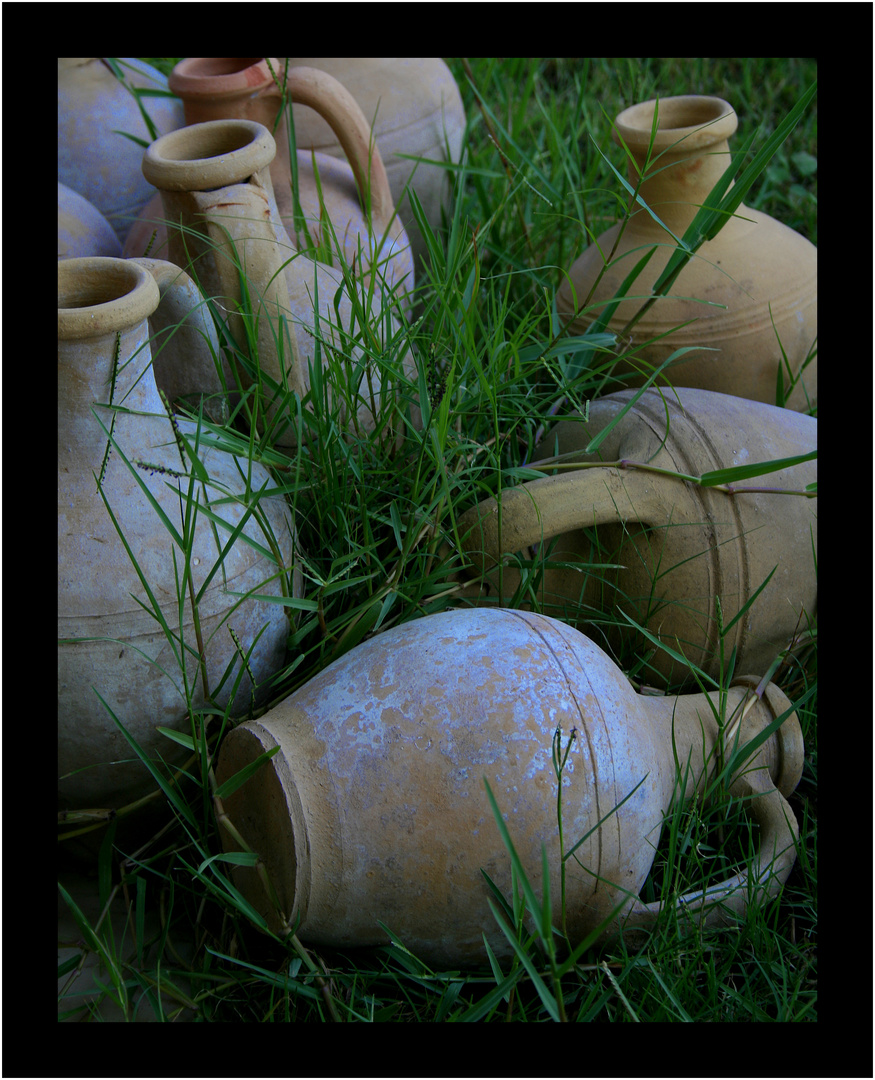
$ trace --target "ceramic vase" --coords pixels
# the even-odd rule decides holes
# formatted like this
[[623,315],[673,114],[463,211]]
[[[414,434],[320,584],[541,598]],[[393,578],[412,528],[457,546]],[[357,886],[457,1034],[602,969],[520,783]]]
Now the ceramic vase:
[[[507,490],[461,516],[458,527],[466,553],[488,584],[480,602],[512,606],[527,602],[529,585],[521,588],[520,558],[545,564],[532,589],[541,610],[579,625],[617,653],[629,640],[651,652],[641,678],[663,685],[689,676],[686,665],[645,639],[638,626],[715,678],[721,673],[721,626],[740,616],[722,640],[724,667],[735,648],[737,672],[763,672],[799,635],[804,641],[817,605],[817,500],[780,491],[802,491],[817,478],[816,459],[736,484],[734,493],[684,480],[724,468],[788,459],[817,451],[817,419],[785,409],[705,391],[683,388],[670,393],[623,391],[589,403],[589,421],[563,421],[535,448],[533,459],[556,459],[564,470]],[[605,433],[599,448],[587,452],[590,442]]]
[[[223,119],[246,119],[263,123],[274,135],[278,149],[269,169],[280,219],[293,242],[302,251],[315,244],[321,261],[336,265],[338,245],[346,263],[362,276],[376,275],[379,289],[402,299],[414,288],[413,261],[410,245],[394,204],[379,149],[372,145],[367,121],[350,93],[330,75],[315,69],[295,68],[285,71],[276,59],[238,58],[189,58],[176,65],[169,79],[170,89],[183,101],[187,125]],[[284,91],[288,98],[309,109],[324,120],[343,149],[344,160],[299,149],[292,176],[286,116],[280,117]],[[166,231],[160,194],[149,203],[126,241],[125,255],[143,255],[150,240],[152,253],[166,257]],[[303,232],[296,228],[293,188],[295,184],[304,221]]]
[[[65,811],[87,808],[119,809],[157,786],[121,730],[121,726],[161,768],[178,764],[188,753],[157,730],[161,726],[192,735],[190,710],[221,711],[228,703],[238,715],[269,698],[272,681],[284,666],[289,625],[283,598],[301,596],[301,574],[295,567],[295,529],[285,500],[270,494],[277,486],[265,469],[201,443],[196,425],[168,415],[152,374],[149,320],[161,303],[159,287],[147,268],[132,261],[88,257],[58,262],[58,405],[59,805]],[[168,272],[177,280],[182,272],[173,265]],[[174,290],[164,281],[165,296]]]
[[[122,244],[137,216],[154,193],[141,173],[142,145],[125,136],[130,135],[139,140],[150,140],[151,136],[135,97],[117,78],[103,58],[58,58],[58,180],[82,196],[107,218]],[[141,101],[160,134],[184,125],[182,105],[174,99],[148,96]],[[118,58],[126,80],[134,89],[167,90],[167,79],[156,70],[136,58]]]
[[[311,260],[296,249],[279,219],[269,172],[277,147],[266,127],[253,121],[225,120],[194,125],[162,137],[148,148],[143,161],[144,175],[161,191],[166,221],[175,223],[169,241],[171,260],[188,268],[203,292],[217,304],[245,361],[233,369],[226,357],[226,385],[259,386],[272,444],[285,448],[297,446],[297,434],[287,401],[290,390],[303,398],[310,392],[313,369],[319,356],[330,396],[340,395],[342,421],[355,431],[374,431],[379,416],[390,412],[384,395],[395,394],[373,357],[373,348],[379,347],[382,356],[401,356],[400,367],[415,382],[415,366],[402,328],[361,281],[347,284],[336,270]],[[324,404],[318,396],[308,407],[318,411]]]
[[[413,249],[415,270],[419,274],[422,257],[427,257],[427,248],[415,219],[407,193],[408,186],[415,191],[432,231],[440,230],[444,215],[451,216],[451,193],[450,174],[440,163],[457,164],[461,159],[466,118],[459,89],[447,65],[439,58],[311,58],[288,58],[291,67],[302,65],[323,70],[341,82],[355,98],[372,129],[387,171],[391,192]],[[343,158],[343,152],[329,126],[311,111],[295,105],[294,114],[297,147],[310,148]]]
[[122,249],[116,234],[104,217],[84,198],[59,182],[58,187],[58,259],[92,256],[120,257]]
[[[564,847],[584,841],[566,865],[567,932],[573,947],[588,933],[642,932],[659,918],[661,907],[638,899],[678,783],[676,761],[691,763],[680,797],[704,793],[717,764],[716,696],[639,697],[604,653],[578,631],[550,618],[527,612],[475,609],[436,614],[387,630],[350,651],[265,715],[230,732],[220,750],[216,781],[223,784],[265,752],[280,750],[223,802],[224,815],[262,862],[278,902],[273,904],[255,868],[236,866],[234,882],[275,934],[295,925],[302,941],[339,948],[389,943],[386,927],[423,961],[440,968],[487,962],[484,937],[498,958],[511,956],[511,948],[490,910],[487,875],[508,899],[512,894],[511,864],[484,788],[487,781],[529,880],[541,899],[543,859],[549,868],[553,926],[562,926],[556,775],[552,750],[558,728],[563,752],[573,731],[574,740],[561,776]],[[803,751],[800,727],[784,693],[771,685],[760,700],[743,684],[727,691],[727,736],[743,745],[785,713],[787,718],[731,780],[731,794],[746,801],[760,829],[758,850],[745,871],[703,893],[690,893],[677,903],[692,925],[733,921],[760,890],[774,894],[795,863],[796,820],[786,798],[801,778]],[[240,844],[224,829],[226,851],[240,851]]]
[[[785,395],[817,342],[817,249],[807,239],[765,214],[742,205],[714,238],[704,243],[671,287],[630,331],[635,358],[616,367],[614,374],[635,386],[680,348],[695,347],[664,371],[671,385],[695,387],[775,404],[778,370],[782,366]],[[633,106],[618,115],[613,137],[624,142],[633,156],[628,172],[633,187],[644,174],[639,195],[670,232],[639,205],[628,221],[612,226],[578,258],[562,281],[556,295],[557,310],[571,334],[581,334],[598,317],[642,256],[655,247],[654,254],[610,319],[607,329],[619,333],[643,305],[677,245],[672,236],[681,237],[729,164],[729,139],[737,128],[737,115],[728,103],[717,97],[685,96],[659,99],[659,117],[649,161],[647,157],[656,102],[650,101]],[[816,354],[783,404],[807,412],[817,404]]]

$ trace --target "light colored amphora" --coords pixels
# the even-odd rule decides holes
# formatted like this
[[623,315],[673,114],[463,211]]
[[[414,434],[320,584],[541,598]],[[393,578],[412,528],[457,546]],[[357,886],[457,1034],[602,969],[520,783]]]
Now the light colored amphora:
[[[817,356],[802,370],[817,339],[817,248],[805,238],[769,216],[741,204],[716,236],[702,245],[671,287],[630,330],[633,359],[621,361],[614,371],[628,385],[640,385],[651,371],[681,348],[694,347],[664,370],[670,384],[720,392],[774,404],[780,367],[787,406],[804,412],[817,403]],[[732,106],[718,97],[689,95],[658,100],[658,127],[650,145],[656,101],[634,105],[617,116],[613,138],[629,147],[629,179],[648,209],[637,206],[630,219],[612,226],[583,252],[564,277],[556,294],[557,312],[568,321],[568,333],[583,334],[615,296],[637,262],[651,249],[654,253],[610,318],[607,329],[619,333],[651,296],[652,288],[700,207],[708,204],[711,191],[730,164],[729,139],[739,124]],[[789,386],[801,374],[801,380],[790,394]]]
[[[235,358],[225,353],[224,388],[216,382],[203,390],[248,390],[257,385],[261,394],[260,411],[273,444],[286,449],[297,445],[294,395],[304,399],[318,380],[308,406],[314,413],[325,407],[321,388],[324,382],[329,403],[338,395],[342,421],[353,431],[368,433],[395,416],[394,404],[402,377],[415,385],[415,366],[407,346],[406,330],[384,305],[380,295],[360,278],[346,279],[335,269],[310,259],[296,249],[279,218],[269,170],[277,147],[265,126],[251,120],[220,120],[189,126],[155,141],[144,156],[143,173],[161,191],[166,221],[174,223],[169,236],[170,259],[189,271],[226,321],[238,351]],[[420,423],[417,408],[411,422]]]
[[272,682],[285,663],[289,621],[283,600],[302,595],[300,571],[294,569],[296,535],[291,513],[266,468],[207,446],[197,425],[170,415],[156,387],[152,366],[153,333],[191,305],[192,325],[182,327],[167,347],[168,357],[183,345],[194,370],[211,362],[218,345],[196,289],[181,269],[168,263],[93,257],[58,262],[58,701],[59,803],[61,811],[122,808],[158,786],[121,729],[161,768],[177,766],[187,751],[158,731],[159,725],[192,736],[194,711],[219,712],[229,704],[239,714],[269,699]]
[[[802,775],[803,747],[800,727],[786,695],[770,684],[758,698],[751,679],[725,692],[725,714],[720,714],[717,694],[653,697],[636,696],[624,675],[595,644],[576,630],[548,617],[521,611],[470,609],[437,614],[387,630],[353,649],[265,715],[232,730],[221,746],[216,776],[220,788],[269,751],[275,754],[222,801],[219,818],[226,852],[254,851],[260,864],[234,867],[235,885],[274,934],[295,928],[303,942],[340,948],[389,944],[389,931],[417,956],[435,967],[487,962],[484,937],[498,958],[513,953],[489,906],[495,900],[484,873],[512,904],[511,860],[486,793],[487,782],[528,879],[542,902],[544,867],[548,868],[553,927],[565,927],[572,948],[587,935],[642,932],[660,917],[662,905],[638,899],[658,846],[664,815],[677,800],[715,794],[714,777],[732,761],[725,784],[759,826],[758,849],[738,875],[676,901],[682,928],[735,922],[753,904],[777,893],[795,863],[796,820],[787,800]],[[732,756],[781,717],[783,721],[755,751]],[[556,816],[561,784],[562,848]],[[565,864],[563,919],[561,868]]]

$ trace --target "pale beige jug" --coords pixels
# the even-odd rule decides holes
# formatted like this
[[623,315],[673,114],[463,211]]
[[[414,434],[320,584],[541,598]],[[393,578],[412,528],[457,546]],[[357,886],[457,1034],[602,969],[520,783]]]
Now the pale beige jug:
[[[541,899],[544,864],[548,867],[553,925],[562,928],[561,857],[583,841],[566,865],[565,891],[568,939],[574,948],[586,935],[645,932],[663,914],[662,905],[638,899],[659,841],[664,815],[677,798],[706,797],[722,759],[782,718],[783,722],[726,782],[759,826],[758,849],[740,874],[676,900],[681,929],[737,922],[750,904],[777,893],[795,863],[796,819],[787,799],[802,775],[803,749],[800,726],[785,694],[771,685],[758,698],[754,679],[727,690],[723,750],[719,750],[718,695],[645,697],[634,694],[626,677],[594,643],[572,628],[548,617],[520,611],[470,609],[432,615],[382,632],[340,658],[264,716],[230,731],[220,750],[216,779],[220,786],[268,751],[276,754],[222,802],[220,820],[226,852],[257,852],[262,867],[234,866],[234,882],[271,931],[284,936],[294,926],[303,942],[340,948],[389,944],[389,931],[421,960],[440,969],[488,961],[484,939],[500,959],[514,955],[491,910],[487,875],[512,904],[511,862],[486,795],[488,781],[526,875]],[[574,738],[561,778],[564,851],[559,848],[554,739],[564,748]],[[678,763],[690,772],[678,782]]]
[[[149,140],[151,136],[138,102],[129,89],[118,80],[106,58],[78,58],[58,58],[58,180],[90,202],[109,222],[122,245],[134,221],[153,194],[141,173],[142,144],[135,140]],[[167,77],[138,58],[115,58],[128,85],[139,90],[167,90]],[[182,105],[171,97],[149,96],[141,100],[159,134],[174,130],[184,124]]]
[[[379,296],[361,279],[346,282],[336,270],[311,260],[296,249],[279,219],[269,171],[277,147],[267,128],[252,120],[223,120],[189,126],[158,140],[146,151],[142,171],[161,192],[166,220],[175,224],[170,233],[170,258],[187,268],[227,322],[242,359],[236,364],[226,356],[225,389],[259,387],[266,429],[273,444],[287,449],[297,445],[298,437],[290,391],[304,399],[310,393],[312,369],[319,358],[330,401],[339,400],[343,421],[352,432],[369,433],[382,423],[401,424],[393,404],[399,393],[398,383],[384,376],[384,363],[393,362],[411,386],[415,385],[415,366],[407,345],[406,326],[387,313]],[[308,409],[321,410],[325,402],[310,396]],[[412,411],[410,422],[419,423],[418,410]]]
[[90,203],[76,192],[59,182],[58,187],[58,259],[92,256],[120,257],[122,250],[117,235],[101,213]]
[[[276,58],[187,58],[176,65],[169,79],[169,87],[183,102],[187,125],[223,119],[245,119],[263,123],[274,136],[278,149],[269,169],[279,216],[294,245],[329,265],[338,265],[339,253],[360,277],[376,276],[379,289],[407,305],[406,295],[414,290],[413,259],[408,238],[395,208],[379,149],[372,144],[368,123],[349,91],[323,71],[301,67],[286,70]],[[292,174],[286,115],[281,113],[284,97],[324,120],[343,149],[344,159],[299,149]],[[127,241],[125,255],[142,255],[151,241],[150,253],[166,256],[166,231],[160,194],[149,203]],[[295,218],[294,192],[298,195],[303,221],[300,231]]]
[[192,295],[191,283],[176,265],[88,257],[58,262],[58,721],[59,809],[68,812],[71,832],[82,808],[118,811],[158,787],[121,730],[122,726],[159,768],[178,765],[188,753],[157,730],[161,726],[192,736],[194,712],[204,718],[229,706],[240,715],[269,699],[284,664],[290,624],[284,598],[301,596],[302,584],[295,553],[296,534],[290,511],[265,468],[204,445],[197,424],[170,416],[153,380],[150,319],[166,304],[183,306]]
[[[699,388],[775,404],[778,372],[781,367],[785,395],[795,378],[801,379],[782,405],[808,412],[817,402],[817,356],[802,370],[817,342],[817,249],[807,239],[765,214],[742,205],[712,240],[703,243],[664,298],[660,298],[620,342],[634,352],[614,370],[627,385],[638,385],[678,349],[695,348],[664,371],[671,385]],[[654,254],[610,319],[607,329],[619,333],[642,307],[676,247],[672,234],[680,238],[730,163],[729,140],[739,124],[734,109],[718,97],[688,95],[659,99],[659,124],[647,164],[656,101],[631,106],[617,117],[614,138],[625,143],[635,159],[629,163],[629,179],[634,188],[646,168],[639,196],[672,232],[668,232],[641,206],[625,221],[611,227],[586,249],[562,279],[556,297],[557,310],[571,334],[582,334],[603,311],[639,259],[655,247]]]

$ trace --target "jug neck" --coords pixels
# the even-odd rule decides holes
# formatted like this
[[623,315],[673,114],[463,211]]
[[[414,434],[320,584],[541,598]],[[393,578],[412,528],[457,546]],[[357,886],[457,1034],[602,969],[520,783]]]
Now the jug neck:
[[[268,240],[271,245],[295,249],[278,215],[269,171],[277,145],[265,126],[250,120],[215,120],[180,129],[156,140],[145,152],[143,174],[160,191],[169,228],[169,247],[172,260],[190,271],[206,296],[232,296],[221,279],[238,276],[237,257],[227,248],[240,246],[221,229],[217,237],[211,236],[210,224],[218,214],[226,219],[225,228],[252,241]],[[261,279],[255,266],[247,265],[247,276],[259,292],[271,278]]]
[[58,264],[58,310],[59,376],[63,379],[58,410],[78,412],[94,403],[114,403],[132,410],[162,413],[164,409],[152,376],[148,320],[159,305],[159,290],[152,275],[144,268],[126,260],[96,257],[64,260]]
[[168,86],[183,102],[187,126],[218,120],[233,119],[253,121],[264,125],[272,132],[276,143],[276,162],[288,161],[288,137],[285,125],[276,123],[283,97],[270,68],[279,80],[282,76],[281,62],[274,58],[186,58],[176,65],[168,80]]
[[[728,138],[737,130],[737,115],[728,103],[717,97],[688,95],[637,104],[621,112],[615,121],[614,140],[629,147],[634,159],[629,164],[630,183],[637,186],[641,173],[646,174],[639,193],[647,205],[675,232],[684,231],[730,163]],[[644,210],[636,213],[643,227],[662,231]],[[653,118],[658,107],[658,129],[652,136]]]
[[650,721],[658,727],[659,735],[656,741],[667,748],[672,760],[670,767],[662,772],[662,779],[674,784],[678,766],[685,783],[682,791],[676,790],[675,794],[685,799],[704,794],[721,769],[730,759],[735,749],[745,745],[778,717],[787,714],[782,724],[743,764],[747,776],[759,769],[785,796],[794,790],[800,780],[804,750],[800,724],[789,700],[780,689],[769,683],[759,697],[755,691],[758,680],[752,677],[741,677],[728,690],[689,695],[641,698]]

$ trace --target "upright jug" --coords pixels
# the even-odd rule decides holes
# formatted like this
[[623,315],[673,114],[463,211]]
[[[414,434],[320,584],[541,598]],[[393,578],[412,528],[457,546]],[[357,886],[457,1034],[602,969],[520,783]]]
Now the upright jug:
[[[370,432],[388,417],[395,422],[394,402],[403,379],[415,386],[415,366],[407,345],[407,331],[362,280],[347,281],[333,268],[308,258],[293,245],[278,215],[269,169],[277,147],[266,126],[249,120],[222,120],[193,125],[158,139],[144,154],[143,173],[161,192],[166,220],[174,223],[169,238],[171,260],[189,270],[226,319],[238,353],[225,367],[225,387],[260,387],[262,411],[274,445],[284,448],[297,446],[294,393],[305,399],[313,386],[313,368],[319,363],[330,403],[337,402],[342,422],[352,430]],[[310,396],[309,407],[314,412],[325,407],[321,396]]]
[[[264,124],[273,134],[278,146],[270,170],[278,212],[283,225],[298,248],[317,247],[319,260],[336,266],[338,247],[348,265],[364,278],[375,274],[378,291],[392,293],[400,302],[414,287],[413,260],[408,239],[395,209],[386,171],[378,149],[371,144],[368,123],[349,91],[325,72],[303,67],[285,70],[275,58],[187,58],[176,65],[169,79],[169,88],[183,100],[187,126],[220,119],[246,119]],[[291,162],[286,118],[280,114],[284,96],[313,111],[328,124],[343,149],[345,160],[301,148]],[[152,253],[167,256],[167,235],[160,195],[156,195],[140,216],[126,243],[125,255],[143,255],[150,240]],[[294,193],[298,196],[306,235],[296,230]]]
[[296,533],[289,509],[265,468],[200,443],[197,425],[169,415],[153,380],[150,321],[166,304],[183,303],[197,292],[178,266],[94,257],[58,262],[58,688],[59,808],[121,808],[156,787],[119,727],[121,723],[149,757],[178,765],[185,751],[157,730],[161,726],[192,734],[192,711],[231,707],[243,713],[270,696],[272,681],[284,665],[289,624],[282,598],[302,595],[301,575],[295,564]]
[[[817,249],[808,239],[762,212],[740,205],[716,236],[704,243],[682,271],[667,295],[658,299],[631,331],[636,360],[647,361],[646,373],[683,347],[695,347],[664,372],[671,385],[705,389],[775,404],[779,367],[789,408],[806,411],[817,404]],[[568,333],[581,334],[596,319],[648,248],[655,251],[610,319],[607,329],[619,332],[642,307],[688,226],[730,164],[728,138],[737,130],[737,115],[728,103],[717,97],[691,95],[659,99],[658,129],[651,140],[656,101],[634,105],[617,116],[614,135],[627,146],[634,158],[629,165],[630,182],[667,229],[639,206],[628,221],[615,224],[586,249],[563,278],[556,296],[557,312],[569,321]],[[640,385],[645,376],[630,362],[623,361],[615,370],[628,385]],[[790,380],[799,379],[789,395]]]

